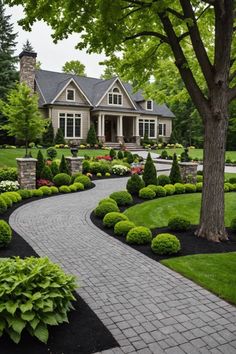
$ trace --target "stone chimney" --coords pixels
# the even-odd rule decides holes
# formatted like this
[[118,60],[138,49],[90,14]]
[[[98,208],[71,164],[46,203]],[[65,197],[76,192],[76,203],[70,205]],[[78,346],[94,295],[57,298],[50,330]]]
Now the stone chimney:
[[20,83],[25,82],[34,92],[34,83],[35,77],[36,61],[37,53],[25,51],[22,51],[19,56],[20,60]]

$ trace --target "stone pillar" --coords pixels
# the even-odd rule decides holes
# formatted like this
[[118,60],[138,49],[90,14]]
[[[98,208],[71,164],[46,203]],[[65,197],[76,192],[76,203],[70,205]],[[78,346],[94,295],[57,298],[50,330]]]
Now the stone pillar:
[[119,143],[123,143],[124,142],[123,131],[123,116],[118,116],[117,119],[117,140]]
[[16,158],[18,169],[18,180],[21,189],[35,189],[36,187],[36,165],[37,159],[31,158]]
[[65,157],[65,158],[67,162],[70,174],[72,175],[78,172],[82,172],[82,163],[84,159],[83,157]]
[[33,52],[24,51],[22,52],[21,52],[19,56],[20,60],[20,83],[25,82],[31,89],[34,93],[35,72],[36,66],[36,60],[37,54]]
[[198,164],[193,162],[179,162],[179,164],[181,176],[182,181],[186,183],[187,182],[191,182],[195,183],[196,182],[197,170]]

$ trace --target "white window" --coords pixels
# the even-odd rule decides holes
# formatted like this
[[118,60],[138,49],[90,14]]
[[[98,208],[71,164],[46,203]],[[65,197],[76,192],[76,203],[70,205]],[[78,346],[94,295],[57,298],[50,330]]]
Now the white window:
[[151,100],[147,100],[146,103],[146,109],[149,110],[153,110],[153,101]]
[[149,138],[156,138],[156,133],[155,120],[145,119],[139,119],[139,135],[143,138],[145,136],[147,136]]
[[120,107],[123,103],[122,104],[123,98],[123,97],[118,88],[115,87],[112,91],[113,92],[108,93],[108,104],[111,105],[120,105]]
[[75,90],[73,89],[67,89],[66,96],[67,101],[75,101]]
[[81,119],[81,114],[75,113],[59,113],[59,127],[62,131],[65,138],[82,138],[82,134]]
[[162,123],[159,123],[159,136],[166,136],[166,124]]

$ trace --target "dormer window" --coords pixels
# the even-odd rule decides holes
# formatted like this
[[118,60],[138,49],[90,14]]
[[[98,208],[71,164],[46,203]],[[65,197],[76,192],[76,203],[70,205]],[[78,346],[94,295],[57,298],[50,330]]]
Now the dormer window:
[[120,105],[121,107],[122,103],[122,94],[121,94],[119,89],[116,87],[114,88],[113,88],[112,92],[109,92],[108,95],[108,104],[111,105]]
[[149,110],[153,110],[153,101],[151,100],[147,100],[146,103],[146,109]]
[[68,89],[67,91],[66,98],[67,96],[67,101],[74,101],[75,99],[75,91],[72,89]]

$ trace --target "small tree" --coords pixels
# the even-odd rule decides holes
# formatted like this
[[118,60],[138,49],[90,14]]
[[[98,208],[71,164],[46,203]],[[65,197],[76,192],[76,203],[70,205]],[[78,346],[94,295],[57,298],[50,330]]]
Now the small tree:
[[51,170],[49,166],[45,165],[41,173],[41,176],[39,176],[43,179],[47,179],[46,180],[52,181],[53,177],[52,171]]
[[45,163],[45,161],[42,153],[41,150],[39,150],[37,156],[36,172],[36,178],[39,179],[41,175],[41,173],[44,167]]
[[85,67],[86,66],[79,61],[77,60],[70,60],[72,61],[67,61],[62,68],[63,72],[75,75],[82,76],[86,76]]
[[57,144],[63,144],[63,145],[65,144],[65,140],[64,138],[62,129],[58,128],[55,138],[54,143]]
[[56,161],[53,161],[50,166],[50,168],[54,177],[56,175],[61,171],[59,171],[59,167]]
[[48,146],[52,146],[54,142],[54,131],[53,126],[51,120],[50,122],[44,133],[43,132],[42,141],[43,145],[47,147]]
[[181,183],[182,182],[181,177],[180,170],[178,162],[176,153],[174,153],[173,157],[173,161],[172,166],[169,177],[172,184],[179,183]]
[[87,135],[87,143],[91,145],[92,146],[93,146],[98,143],[98,141],[95,129],[94,124],[91,124],[90,128]]
[[28,39],[27,39],[25,43],[23,45],[22,50],[25,51],[30,52],[34,52],[34,50],[31,44]]
[[113,149],[111,149],[109,153],[109,154],[112,159],[116,158],[116,151]]
[[69,174],[69,171],[67,163],[65,159],[64,154],[63,154],[61,158],[61,160],[59,168],[60,173],[64,173]]
[[139,194],[139,190],[143,188],[145,186],[143,181],[138,174],[134,174],[128,179],[126,187],[129,193],[131,193],[133,195],[137,195]]
[[151,157],[150,153],[148,153],[147,159],[144,167],[143,180],[146,186],[152,184],[156,185],[157,183],[157,174],[155,166]]
[[28,146],[29,142],[34,142],[37,138],[41,138],[42,134],[45,130],[45,120],[40,113],[38,109],[38,94],[32,94],[31,89],[24,83],[20,84],[17,84],[15,88],[11,90],[7,96],[6,102],[0,99],[0,109],[7,118],[7,122],[3,125],[3,129],[5,129],[8,133],[8,135],[13,136],[20,140],[24,140],[26,149],[25,157],[29,157],[28,152]]

